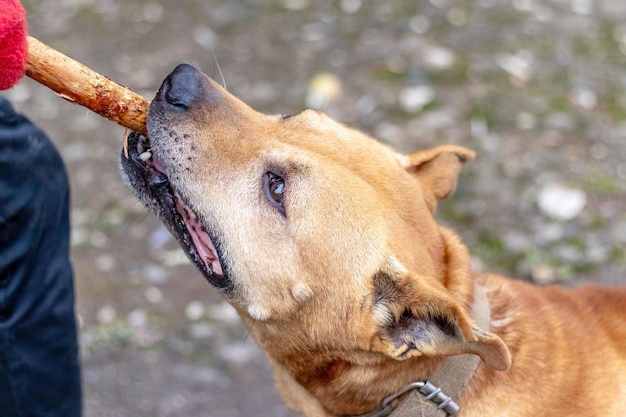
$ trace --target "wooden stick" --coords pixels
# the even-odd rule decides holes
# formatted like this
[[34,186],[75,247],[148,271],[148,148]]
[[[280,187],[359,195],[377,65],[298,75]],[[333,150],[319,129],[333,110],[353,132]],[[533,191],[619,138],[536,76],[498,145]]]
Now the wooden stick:
[[146,127],[146,119],[149,101],[134,92],[130,89],[114,82],[90,69],[84,65],[64,55],[34,38],[29,36],[27,40],[28,44],[28,63],[26,75],[56,92],[62,98],[85,107],[94,112],[125,127],[147,136]]

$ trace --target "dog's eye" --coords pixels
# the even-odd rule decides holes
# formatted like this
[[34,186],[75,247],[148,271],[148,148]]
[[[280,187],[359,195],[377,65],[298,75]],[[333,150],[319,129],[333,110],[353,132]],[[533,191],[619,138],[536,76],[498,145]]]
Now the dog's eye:
[[285,188],[285,183],[284,178],[272,172],[267,172],[264,177],[264,190],[267,198],[270,203],[280,211],[283,215],[285,214],[284,209],[283,201]]

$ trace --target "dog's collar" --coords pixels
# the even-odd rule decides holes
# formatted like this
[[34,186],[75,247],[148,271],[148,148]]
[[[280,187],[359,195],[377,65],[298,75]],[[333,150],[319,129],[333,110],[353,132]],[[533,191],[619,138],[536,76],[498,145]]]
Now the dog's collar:
[[[478,356],[470,354],[463,354],[449,357],[426,381],[413,382],[401,390],[385,398],[380,408],[372,412],[353,417],[411,417],[417,415],[427,417],[436,417],[455,416],[460,408],[456,401],[474,373],[480,360]],[[469,315],[480,327],[488,329],[490,321],[490,309],[488,299],[480,286],[475,283],[474,301]],[[391,402],[406,394],[405,398],[394,410]]]

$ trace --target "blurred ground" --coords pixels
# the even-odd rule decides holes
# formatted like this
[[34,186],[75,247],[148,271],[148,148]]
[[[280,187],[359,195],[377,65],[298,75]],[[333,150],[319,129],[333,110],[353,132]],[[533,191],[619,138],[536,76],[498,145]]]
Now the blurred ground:
[[[320,106],[337,119],[365,131],[405,152],[445,143],[458,143],[476,150],[479,156],[464,170],[456,196],[440,206],[439,219],[457,230],[471,248],[476,268],[542,282],[626,282],[626,3],[621,0],[438,0],[372,2],[348,0],[321,3],[310,0],[185,1],[111,0],[26,0],[31,35],[151,99],[162,80],[178,63],[188,62],[221,80],[214,57],[219,61],[227,88],[260,112],[292,114],[307,105]],[[231,310],[188,263],[164,228],[133,199],[121,180],[116,165],[124,129],[54,96],[49,90],[27,79],[5,94],[55,140],[69,168],[73,190],[73,253],[82,335],[86,417],[151,416],[287,416],[274,388],[263,356]],[[320,103],[319,92],[341,89],[335,99]]]

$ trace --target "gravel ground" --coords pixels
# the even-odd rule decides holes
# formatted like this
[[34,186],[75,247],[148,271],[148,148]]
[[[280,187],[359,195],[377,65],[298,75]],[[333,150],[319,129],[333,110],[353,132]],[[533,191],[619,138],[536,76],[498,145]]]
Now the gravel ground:
[[[31,35],[151,99],[164,77],[180,62],[189,62],[227,85],[228,89],[261,112],[289,114],[305,106],[320,107],[336,118],[407,152],[444,143],[458,143],[477,151],[477,158],[464,171],[456,195],[440,206],[439,219],[457,230],[471,249],[476,269],[494,271],[538,283],[625,282],[626,259],[626,2],[617,0],[450,0],[370,2],[345,0],[324,4],[312,0],[178,1],[114,0],[26,0]],[[27,78],[6,94],[16,106],[44,129],[58,145],[70,171],[73,193],[73,254],[81,328],[86,417],[253,416],[288,416],[276,393],[264,357],[232,311],[190,265],[163,227],[133,198],[122,182],[116,165],[124,129],[59,98]]]

